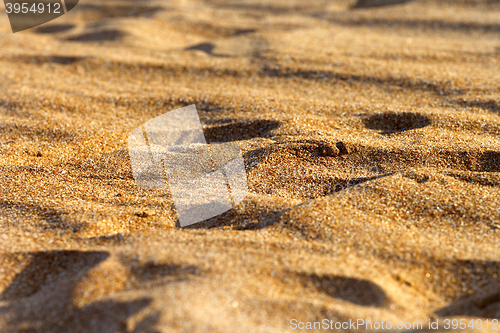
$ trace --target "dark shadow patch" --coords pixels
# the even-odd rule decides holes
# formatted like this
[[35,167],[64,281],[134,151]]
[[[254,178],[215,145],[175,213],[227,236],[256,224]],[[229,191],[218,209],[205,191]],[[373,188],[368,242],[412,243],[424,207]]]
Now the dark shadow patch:
[[36,33],[43,34],[49,34],[63,32],[68,31],[74,28],[76,26],[73,24],[54,24],[50,25],[44,25],[37,28],[35,29]]
[[[82,61],[87,59],[87,57],[71,56],[61,56],[57,55],[47,56],[39,56],[17,55],[19,56],[13,57],[9,60],[13,62],[19,62],[27,64],[35,64],[37,65],[54,63],[56,64],[69,65],[77,62]],[[0,107],[2,103],[0,100]]]
[[358,0],[356,4],[350,8],[357,9],[373,7],[378,7],[394,5],[403,4],[410,2],[415,0]]
[[474,101],[473,101],[460,100],[455,103],[463,107],[474,109],[479,109],[488,111],[493,112],[500,113],[500,102],[496,100]]
[[366,306],[382,307],[389,302],[389,300],[384,290],[374,283],[368,280],[325,274],[323,275],[299,273],[305,286],[312,286],[319,292],[325,294],[330,297],[347,301],[357,305]]
[[69,41],[86,42],[94,42],[111,41],[115,41],[120,40],[125,37],[126,33],[120,30],[114,29],[106,29],[98,31],[78,35],[66,39]]
[[335,146],[338,150],[339,151],[339,155],[346,155],[353,151],[353,147],[350,147],[343,142],[341,141],[337,142],[336,142]]
[[214,50],[216,46],[212,43],[201,43],[185,48],[184,50],[188,51],[192,50],[196,50],[201,51],[209,55],[216,57],[230,57],[229,55],[219,54],[217,54],[213,53],[213,49]]
[[232,36],[237,36],[247,34],[253,33],[257,31],[256,29],[236,29],[232,34]]
[[[109,257],[109,253],[100,251],[85,252],[81,251],[49,251],[45,252],[21,253],[11,254],[13,261],[28,260],[28,264],[20,273],[15,276],[9,285],[3,292],[0,299],[12,300],[9,305],[2,307],[0,311],[8,314],[5,321],[8,331],[26,333],[38,332],[42,333],[49,332],[99,332],[104,333],[129,332],[127,323],[130,317],[148,307],[153,301],[149,298],[141,298],[129,301],[118,301],[110,300],[98,301],[79,307],[74,304],[72,298],[75,286],[88,271]],[[140,330],[140,332],[158,332],[154,329],[160,317],[159,312],[154,312],[137,325],[133,332],[138,332],[137,327],[144,327],[147,323],[147,330]],[[37,311],[39,306],[48,307],[50,311]],[[30,296],[36,297],[36,301],[31,300]]]
[[185,50],[199,50],[209,54],[213,54],[212,53],[215,48],[215,45],[212,43],[200,43],[202,44],[198,44],[185,48]]
[[81,61],[85,59],[84,57],[79,57],[61,56],[50,56],[47,62],[50,62],[65,65],[72,64]]
[[482,155],[480,159],[481,161],[481,170],[479,171],[488,172],[500,172],[500,151],[487,151],[482,154]]
[[401,132],[425,127],[430,125],[430,120],[427,116],[416,113],[401,113],[388,112],[384,113],[374,114],[367,117],[363,120],[366,128],[376,130],[382,131],[382,134],[389,134]]
[[66,251],[61,251],[37,252],[27,254],[21,253],[30,262],[21,272],[17,274],[0,296],[1,300],[12,300],[31,296],[45,288],[52,290],[52,288],[57,289],[58,281],[61,277],[68,281],[78,278],[90,269],[106,259],[110,255],[106,252],[98,251],[85,252],[75,251]]
[[280,122],[269,120],[252,120],[254,121],[240,122],[236,122],[215,126],[205,127],[204,130],[205,137],[208,143],[221,142],[229,142],[243,140],[247,140],[259,137],[268,137],[271,131],[281,126]]
[[127,17],[150,17],[155,14],[161,11],[165,10],[165,8],[156,6],[132,5],[109,5],[101,4],[103,5],[89,4],[78,4],[78,10],[86,14],[90,14],[93,18],[98,19],[112,18]]

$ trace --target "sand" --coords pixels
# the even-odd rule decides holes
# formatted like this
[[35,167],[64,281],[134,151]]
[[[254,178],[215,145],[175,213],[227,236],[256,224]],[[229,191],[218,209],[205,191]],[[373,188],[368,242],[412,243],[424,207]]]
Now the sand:
[[[425,331],[446,332],[446,319],[479,319],[484,327],[467,327],[464,332],[487,332],[486,322],[500,317],[500,13],[498,0],[421,0],[394,6],[351,9],[355,1],[242,0],[82,1],[71,13],[43,26],[13,35],[3,8],[0,20],[0,332],[293,332],[289,321],[297,322],[367,320],[374,322],[423,322]],[[145,190],[134,185],[126,144],[129,132],[151,118],[192,103],[197,106],[208,142],[233,142],[243,150],[250,191],[244,202],[222,215],[186,228],[179,228],[169,191]],[[427,329],[429,319],[440,323],[437,330]],[[367,331],[366,327],[344,331]]]

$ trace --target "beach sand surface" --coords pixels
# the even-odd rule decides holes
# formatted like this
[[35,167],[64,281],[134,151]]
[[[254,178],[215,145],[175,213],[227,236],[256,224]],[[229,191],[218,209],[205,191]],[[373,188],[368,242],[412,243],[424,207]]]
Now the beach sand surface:
[[[423,331],[446,332],[446,320],[463,319],[469,325],[463,332],[496,332],[491,323],[500,317],[500,2],[492,0],[419,0],[400,5],[352,9],[355,1],[313,0],[233,0],[110,1],[82,0],[70,13],[44,25],[13,35],[4,7],[0,7],[0,332],[292,332],[291,319],[301,323],[322,321],[423,322]],[[140,189],[134,182],[127,147],[128,133],[153,117],[195,103],[208,142],[234,142],[243,152],[250,193],[241,204],[215,218],[180,229],[169,190]],[[365,325],[345,332],[375,331]],[[428,321],[439,321],[439,329],[429,330]],[[390,331],[415,332],[410,328]]]

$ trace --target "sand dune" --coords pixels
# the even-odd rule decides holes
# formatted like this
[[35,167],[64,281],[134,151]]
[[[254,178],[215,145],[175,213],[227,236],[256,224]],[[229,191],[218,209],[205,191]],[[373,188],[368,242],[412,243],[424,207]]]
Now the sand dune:
[[[500,4],[493,0],[414,1],[392,6],[370,6],[369,1],[319,0],[249,0],[85,1],[57,21],[13,35],[6,15],[0,15],[0,332],[289,332],[292,318],[299,322],[369,320],[373,322],[423,322],[425,331],[446,332],[445,319],[490,320],[500,317],[500,135]],[[127,149],[128,132],[155,116],[195,103],[208,142],[233,142],[242,149],[250,191],[244,202],[216,218],[180,229],[170,192],[135,187]],[[438,330],[427,329],[429,319],[440,322]],[[471,332],[497,331],[484,327],[464,329]]]

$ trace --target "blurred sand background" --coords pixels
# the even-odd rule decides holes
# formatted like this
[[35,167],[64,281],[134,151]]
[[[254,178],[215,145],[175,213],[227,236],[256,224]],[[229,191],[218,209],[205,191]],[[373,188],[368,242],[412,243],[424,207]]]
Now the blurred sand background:
[[[500,318],[500,2],[495,0],[423,0],[396,6],[352,9],[353,0],[229,0],[113,1],[81,0],[76,8],[63,17],[39,27],[13,35],[2,2],[0,12],[0,332],[288,332],[290,319],[301,321],[365,319],[398,322],[474,318]],[[129,131],[151,118],[191,103],[197,106],[208,142],[236,142],[244,153],[250,192],[244,203],[218,217],[183,229],[176,227],[176,214],[168,192],[140,189],[134,185],[126,145]],[[464,331],[486,332],[485,328]]]

